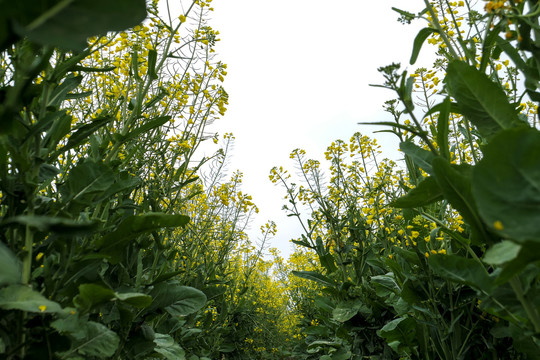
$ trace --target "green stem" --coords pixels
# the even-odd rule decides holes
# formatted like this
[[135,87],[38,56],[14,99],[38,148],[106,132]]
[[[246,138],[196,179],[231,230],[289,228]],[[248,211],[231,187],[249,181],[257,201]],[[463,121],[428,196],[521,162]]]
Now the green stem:
[[[27,225],[25,231],[25,243],[24,247],[25,251],[25,255],[23,260],[22,275],[21,280],[22,284],[27,285],[29,284],[31,272],[33,245],[33,234],[31,230],[29,225]],[[33,214],[29,214],[30,216]]]

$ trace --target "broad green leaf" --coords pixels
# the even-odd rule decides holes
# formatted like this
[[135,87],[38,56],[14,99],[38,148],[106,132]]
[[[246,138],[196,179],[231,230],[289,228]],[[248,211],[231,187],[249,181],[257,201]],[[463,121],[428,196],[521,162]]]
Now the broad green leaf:
[[371,277],[371,283],[373,286],[377,295],[381,297],[387,297],[392,293],[396,293],[400,290],[393,276],[389,275],[377,275]]
[[473,234],[473,240],[477,241],[481,240],[486,241],[490,240],[481,220],[475,201],[472,195],[471,184],[471,171],[470,167],[464,165],[458,166],[453,166],[445,159],[438,157],[432,161],[435,176],[440,188],[443,192],[444,196],[455,209],[458,210],[463,217],[471,227]]
[[115,292],[110,289],[97,284],[83,284],[79,286],[79,295],[74,298],[74,304],[79,308],[86,310],[90,308],[101,304],[109,301],[115,297]]
[[483,221],[494,231],[504,237],[521,242],[530,240],[540,242],[540,180],[540,132],[534,129],[512,129],[501,132],[484,148],[484,156],[474,169],[472,179],[472,191]]
[[0,289],[0,308],[7,310],[19,310],[38,313],[55,313],[61,311],[62,309],[59,304],[48,299],[36,291],[32,290],[29,286],[14,284]]
[[416,187],[412,189],[405,195],[391,202],[390,206],[398,208],[412,208],[425,206],[443,199],[443,194],[436,179],[433,177],[427,177],[420,182]]
[[21,283],[21,271],[22,267],[20,261],[15,254],[13,254],[9,248],[0,242],[0,262],[2,269],[0,272],[0,286]]
[[138,308],[144,308],[149,306],[152,302],[152,297],[148,295],[141,293],[115,293],[115,298],[125,303]]
[[339,322],[344,322],[349,320],[355,316],[359,311],[364,314],[368,314],[372,312],[370,310],[362,301],[358,300],[356,301],[348,301],[339,303],[332,311],[333,319]]
[[510,104],[506,95],[500,86],[492,82],[486,75],[475,68],[461,61],[454,60],[448,66],[445,80],[451,96],[455,98],[459,109],[477,128],[481,135],[487,139],[502,129],[507,129],[524,125],[519,119],[517,110]]
[[104,359],[112,356],[116,351],[120,342],[118,335],[104,325],[91,321],[78,323],[83,327],[73,337],[71,333],[67,333],[71,340],[71,348],[67,351],[59,353],[60,359],[69,359],[77,355],[82,356],[85,358],[97,358]]
[[332,287],[335,285],[334,281],[331,279],[315,271],[292,271],[292,274],[298,277],[314,281],[319,283],[325,286]]
[[427,174],[433,175],[432,165],[431,163],[436,156],[429,151],[421,148],[417,145],[410,141],[405,141],[400,143],[400,149],[414,161],[416,165],[423,169]]
[[473,287],[473,288],[481,290],[488,294],[492,292],[493,288],[493,280],[488,274],[483,265],[475,260],[456,255],[436,254],[431,254],[428,259],[428,263],[434,272],[440,276],[446,279]]
[[0,224],[0,227],[11,224],[19,224],[32,227],[43,232],[54,232],[61,233],[64,235],[73,235],[83,233],[87,233],[95,230],[98,224],[95,222],[81,222],[69,219],[58,217],[35,215],[21,215],[9,218],[4,222]]
[[522,246],[508,240],[504,240],[501,242],[496,244],[487,251],[484,255],[482,260],[486,263],[492,265],[501,265],[515,259],[522,248]]
[[50,183],[54,177],[56,177],[61,171],[57,168],[50,164],[44,163],[40,165],[39,170],[39,179],[40,183]]
[[150,293],[153,299],[152,303],[147,309],[147,311],[153,311],[157,309],[164,309],[173,316],[185,316],[196,312],[202,308],[206,303],[207,299],[205,294],[200,290],[190,287],[176,284],[160,283],[154,287],[154,288]]
[[100,162],[96,162],[88,160],[80,163],[68,173],[65,183],[60,188],[60,192],[64,198],[64,201],[83,205],[91,205],[96,197],[108,190],[114,184],[114,173],[108,166]]
[[[26,36],[33,41],[42,44],[56,46],[65,50],[83,50],[86,46],[86,38],[95,35],[103,35],[110,31],[119,31],[136,25],[142,22],[146,16],[146,5],[144,0],[117,0],[113,1],[105,0],[74,0],[68,1],[48,3],[49,7],[42,10],[38,17],[27,23],[16,23],[14,29],[17,34],[22,37]],[[35,5],[32,0],[17,0],[18,6],[17,10],[21,13]]]
[[386,340],[390,347],[399,354],[403,352],[408,353],[416,346],[416,322],[413,318],[407,317],[401,317],[389,322],[376,332],[378,335]]
[[174,340],[170,335],[164,334],[156,333],[153,341],[156,345],[154,350],[165,357],[166,359],[171,360],[181,360],[185,359],[185,352]]
[[[498,275],[495,281],[495,285],[499,285],[506,282],[523,271],[529,264],[533,264],[540,261],[540,242],[527,242],[519,245],[520,249],[517,255],[508,261],[504,263],[502,271]],[[511,256],[515,252],[515,248],[509,251]]]
[[128,244],[139,235],[166,227],[176,227],[185,226],[189,221],[189,217],[182,215],[176,215],[160,213],[154,213],[150,212],[142,215],[132,215],[127,217],[118,225],[116,229],[108,233],[100,239],[95,242],[95,246],[100,249],[100,253],[112,257],[111,261],[117,261],[118,256],[124,251],[126,245]]
[[417,59],[422,46],[426,39],[432,34],[438,32],[436,29],[431,28],[427,27],[429,28],[424,28],[420,30],[416,37],[414,41],[413,47],[413,51],[410,60],[410,64],[413,65],[416,61]]

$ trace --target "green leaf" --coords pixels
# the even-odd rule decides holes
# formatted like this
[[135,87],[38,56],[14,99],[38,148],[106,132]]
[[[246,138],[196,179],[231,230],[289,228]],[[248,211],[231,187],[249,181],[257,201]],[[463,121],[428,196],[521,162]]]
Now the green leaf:
[[74,298],[74,304],[79,308],[86,310],[109,301],[115,297],[115,292],[112,290],[96,284],[83,284],[79,286],[79,295]]
[[400,290],[395,280],[395,278],[391,275],[377,275],[371,277],[371,283],[378,297],[386,297],[393,293],[396,293]]
[[57,86],[49,97],[47,106],[58,107],[66,98],[69,92],[77,88],[83,80],[83,76],[75,76],[72,74],[68,74],[60,85]]
[[490,137],[500,130],[524,125],[524,123],[518,119],[518,112],[509,102],[507,96],[500,86],[492,82],[485,74],[480,72],[476,68],[458,60],[450,62],[448,66],[445,81],[448,87],[450,94],[456,99],[458,107],[465,116],[475,125],[482,136],[486,138]]
[[523,72],[527,78],[538,81],[540,80],[540,78],[538,75],[538,71],[526,64],[526,63],[521,56],[516,48],[512,44],[510,41],[504,39],[499,36],[495,36],[495,40],[497,44],[510,58],[519,70]]
[[138,308],[144,308],[149,306],[152,302],[152,297],[148,295],[141,293],[115,293],[115,298],[125,303]]
[[391,348],[399,354],[408,353],[417,345],[416,338],[416,322],[413,318],[407,317],[401,317],[389,322],[379,330],[376,332],[380,337],[384,338]]
[[339,322],[346,322],[352,318],[360,311],[365,314],[365,313],[369,314],[371,311],[362,301],[356,300],[358,301],[348,301],[339,303],[332,311],[333,319]]
[[334,281],[331,279],[315,271],[292,271],[292,274],[298,277],[314,281],[319,283],[325,286],[332,287],[335,285]]
[[440,111],[439,116],[437,120],[437,143],[439,147],[440,151],[440,155],[445,159],[450,160],[450,153],[448,141],[449,127],[449,120],[452,103],[449,97],[446,97],[444,101],[440,105]]
[[80,322],[79,325],[83,327],[74,334],[72,333],[67,333],[71,340],[71,349],[65,352],[58,353],[61,359],[67,359],[72,358],[77,355],[83,356],[85,358],[90,358],[94,357],[102,359],[110,357],[115,353],[120,342],[118,335],[104,325],[91,321],[86,322]]
[[150,293],[153,299],[152,303],[147,309],[147,311],[153,311],[160,308],[164,309],[173,316],[185,316],[196,312],[202,308],[206,303],[207,299],[205,294],[199,290],[191,287],[174,284],[160,283],[154,287],[154,288]]
[[488,294],[492,292],[493,288],[493,279],[489,277],[488,273],[481,263],[473,259],[465,258],[457,255],[433,254],[428,257],[428,263],[435,273],[446,279],[473,287],[473,288],[481,290]]
[[110,116],[104,116],[95,119],[90,123],[77,128],[75,132],[71,135],[66,145],[57,151],[57,154],[67,151],[74,148],[79,145],[88,140],[89,136],[95,133],[99,129],[109,123],[114,118]]
[[112,256],[112,261],[116,261],[118,257],[124,251],[127,244],[140,235],[166,227],[178,227],[185,226],[189,221],[189,217],[182,215],[176,215],[160,213],[154,213],[150,212],[142,215],[132,215],[127,217],[118,225],[116,229],[108,233],[100,239],[95,241],[96,248],[100,249],[101,254]]
[[171,119],[171,116],[162,116],[144,122],[144,124],[130,131],[129,133],[122,137],[121,141],[124,142],[137,137],[165,124]]
[[7,246],[0,242],[0,262],[2,269],[0,272],[0,286],[21,283],[21,274],[22,266],[20,260],[11,251]]
[[[31,40],[40,44],[56,46],[64,50],[83,50],[86,46],[86,39],[91,36],[105,34],[109,31],[119,31],[140,24],[146,17],[146,5],[144,0],[116,0],[112,2],[108,0],[74,0],[49,3],[49,7],[42,10],[38,17],[27,23],[15,26],[16,33],[22,37],[26,36]],[[20,12],[24,12],[26,8],[34,7],[34,0],[19,0],[17,5]]]
[[148,75],[151,80],[155,80],[158,79],[158,75],[156,73],[156,67],[155,69],[157,58],[157,51],[153,49],[148,51]]
[[410,60],[410,64],[413,65],[416,61],[417,59],[422,46],[426,39],[432,34],[438,32],[436,29],[431,28],[427,27],[429,28],[424,28],[420,30],[416,37],[414,41],[413,47],[413,51]]
[[495,137],[484,149],[484,156],[474,169],[472,179],[472,192],[477,203],[482,220],[494,231],[504,237],[521,242],[529,240],[540,242],[540,180],[540,132],[534,129],[526,129],[522,128],[503,131]]
[[19,224],[32,227],[43,232],[52,232],[61,233],[64,235],[73,235],[92,232],[97,228],[98,224],[97,222],[81,222],[69,219],[57,217],[34,215],[21,215],[12,217],[0,224],[0,227],[12,224]]
[[[529,264],[533,264],[540,261],[540,243],[536,242],[527,242],[519,245],[520,249],[517,255],[504,264],[502,271],[498,275],[495,281],[495,285],[499,285],[503,284],[522,272]],[[516,249],[511,249],[509,251],[511,256]]]
[[491,240],[486,232],[482,222],[474,199],[472,195],[471,182],[470,167],[464,165],[458,166],[454,166],[444,159],[438,156],[432,163],[435,176],[444,196],[454,208],[460,212],[471,228],[473,232],[473,240],[476,241],[480,240],[488,242]]
[[412,189],[405,195],[391,202],[389,205],[398,208],[412,208],[425,206],[443,199],[443,194],[436,179],[433,177],[426,177],[416,187]]
[[60,192],[64,198],[64,202],[72,202],[76,204],[86,205],[90,205],[94,202],[95,198],[109,189],[114,182],[114,173],[108,166],[100,162],[96,162],[88,160],[78,164],[69,173],[64,184],[60,188]]
[[405,141],[400,143],[400,149],[414,161],[416,165],[423,169],[427,174],[433,175],[432,162],[435,157],[430,151],[423,149],[417,145],[410,141]]
[[153,341],[157,345],[153,350],[157,352],[162,355],[167,359],[172,360],[181,360],[185,359],[185,352],[174,340],[170,335],[164,334],[156,333]]
[[28,286],[16,284],[12,284],[0,289],[0,308],[7,310],[12,310],[12,309],[38,313],[53,313],[60,312],[62,309],[58,303],[49,300],[42,295],[32,289]]
[[515,259],[522,248],[522,246],[508,240],[504,240],[501,242],[496,244],[485,253],[482,260],[486,263],[492,265],[501,265]]

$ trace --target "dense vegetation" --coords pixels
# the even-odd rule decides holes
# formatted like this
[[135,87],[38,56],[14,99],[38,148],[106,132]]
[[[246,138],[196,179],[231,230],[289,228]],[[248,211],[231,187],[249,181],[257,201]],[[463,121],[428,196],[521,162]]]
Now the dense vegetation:
[[[286,212],[299,220],[305,234],[293,241],[296,251],[286,260],[267,245],[277,228],[272,221],[261,227],[261,242],[250,240],[244,231],[257,207],[241,189],[242,173],[226,174],[226,158],[234,136],[213,134],[209,125],[225,114],[229,96],[222,85],[228,66],[215,59],[214,47],[220,36],[207,22],[212,0],[183,1],[182,14],[172,14],[167,2],[80,0],[0,1],[0,355],[7,359],[521,359],[540,359],[540,134],[537,128],[540,72],[540,4],[537,0],[469,2],[425,1],[425,10],[416,15],[396,8],[400,22],[427,21],[412,45],[411,65],[423,51],[435,48],[438,55],[432,69],[420,68],[410,75],[397,64],[380,67],[384,87],[396,96],[384,104],[390,120],[379,124],[399,138],[404,161],[398,164],[382,158],[376,141],[357,133],[349,141],[335,140],[325,152],[328,169],[298,148],[291,153],[296,171],[275,167],[269,176],[287,195]],[[200,148],[216,149],[212,156],[200,156]]]

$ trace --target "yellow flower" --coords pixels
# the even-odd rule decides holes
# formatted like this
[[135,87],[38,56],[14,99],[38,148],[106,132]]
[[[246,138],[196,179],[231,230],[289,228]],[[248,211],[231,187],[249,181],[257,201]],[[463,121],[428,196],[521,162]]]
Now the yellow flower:
[[38,308],[40,312],[43,312],[48,308],[44,305],[40,305]]
[[504,227],[501,221],[500,220],[496,220],[498,221],[495,221],[493,225],[496,230],[501,231],[505,228]]
[[179,18],[180,22],[182,23],[186,22],[186,17],[184,15],[180,15]]

